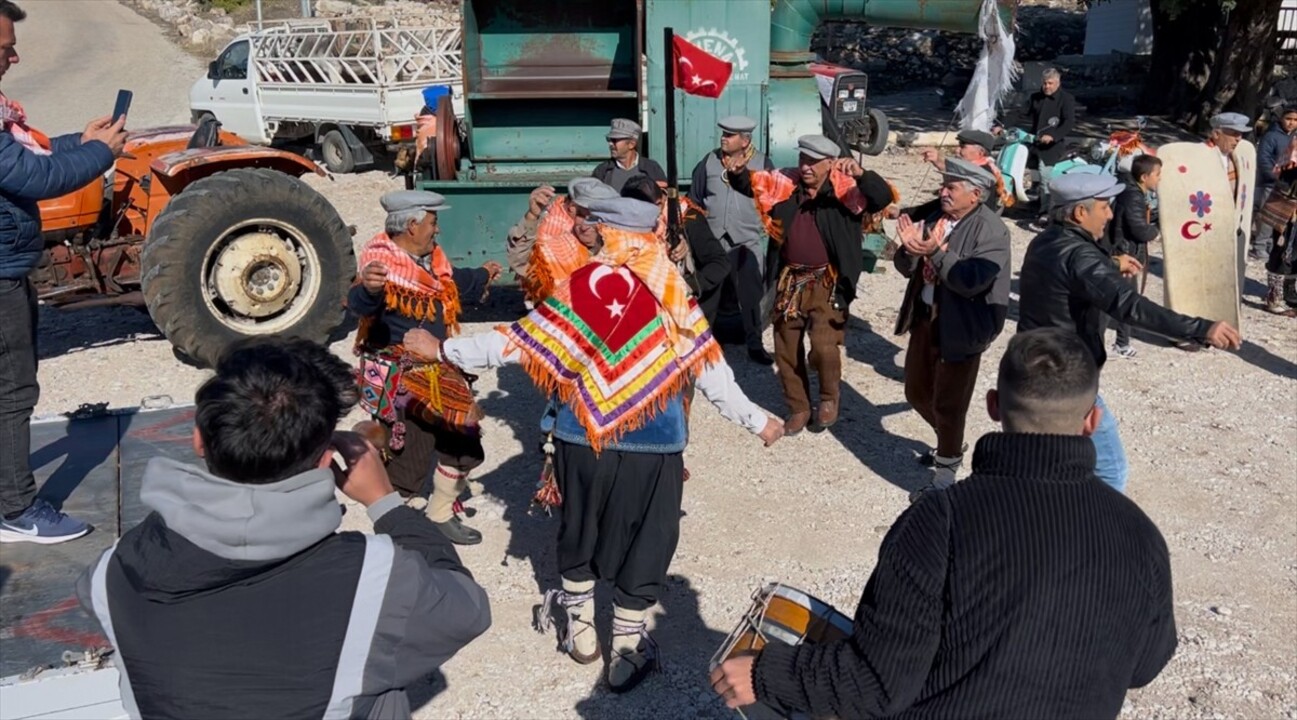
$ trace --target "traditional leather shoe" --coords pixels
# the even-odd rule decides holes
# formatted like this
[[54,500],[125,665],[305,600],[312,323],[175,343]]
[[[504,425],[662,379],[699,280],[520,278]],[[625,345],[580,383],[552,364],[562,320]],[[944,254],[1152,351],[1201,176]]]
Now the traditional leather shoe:
[[474,545],[482,542],[482,536],[480,532],[463,524],[458,516],[453,516],[449,521],[432,523],[453,543],[460,545]]
[[838,401],[834,400],[822,400],[818,408],[814,425],[810,428],[812,432],[822,432],[834,425],[837,421],[839,416]]
[[805,411],[803,412],[793,413],[786,418],[784,423],[785,436],[793,436],[803,431],[807,426],[811,418],[811,411]]
[[773,357],[762,347],[749,347],[748,352],[749,358],[754,362],[761,365],[769,366],[773,365],[774,361]]

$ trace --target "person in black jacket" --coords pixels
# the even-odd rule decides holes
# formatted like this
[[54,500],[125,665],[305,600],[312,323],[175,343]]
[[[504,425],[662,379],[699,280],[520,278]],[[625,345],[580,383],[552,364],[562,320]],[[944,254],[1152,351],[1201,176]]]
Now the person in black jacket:
[[[30,419],[40,395],[37,373],[37,292],[28,277],[45,250],[38,201],[61,197],[101,178],[122,152],[126,141],[125,118],[99,118],[89,123],[84,131],[50,138],[31,127],[21,105],[0,92],[0,542],[62,543],[88,534],[91,526],[65,514],[37,495],[37,487],[30,465]],[[19,62],[15,24],[24,20],[27,14],[10,0],[0,0],[0,79]]]
[[641,175],[647,176],[664,187],[667,181],[666,174],[658,163],[642,155],[639,151],[640,140],[642,133],[640,126],[632,120],[619,118],[611,121],[610,129],[606,137],[609,147],[611,158],[597,165],[591,176],[620,192],[630,178]]
[[1297,134],[1297,106],[1289,106],[1277,114],[1257,146],[1256,175],[1254,202],[1254,229],[1251,248],[1248,254],[1249,259],[1256,261],[1265,261],[1271,250],[1275,229],[1268,224],[1258,221],[1261,209],[1278,184],[1279,178],[1278,166],[1282,165],[1289,146]]
[[[263,338],[236,345],[217,363],[216,374],[197,390],[193,444],[202,466],[156,457],[146,466],[139,498],[152,512],[92,564],[76,585],[79,599],[114,646],[123,704],[131,718],[410,718],[411,709],[404,688],[427,676],[491,625],[488,597],[461,562],[452,545],[424,516],[403,505],[387,476],[377,450],[358,434],[334,432],[337,423],[359,399],[351,368],[324,347],[307,341]],[[342,516],[334,490],[365,506],[377,533],[338,532]]]
[[732,709],[760,702],[780,713],[843,718],[978,718],[1080,720],[1117,717],[1128,689],[1149,685],[1169,662],[1177,646],[1171,568],[1167,546],[1155,524],[1138,506],[1094,477],[1095,447],[1085,436],[1095,432],[1102,410],[1096,405],[1099,371],[1079,336],[1056,328],[1017,333],[1001,359],[997,387],[987,394],[988,413],[1004,428],[977,441],[971,477],[947,489],[926,493],[900,515],[882,542],[876,564],[857,607],[851,636],[831,643],[790,645],[774,640],[756,655],[727,660],[711,674],[712,687]]
[[[1109,200],[1119,194],[1124,187],[1108,174],[1073,174],[1061,176],[1051,183],[1056,202],[1052,225],[1029,243],[1020,272],[1018,331],[1047,327],[1061,328],[1080,335],[1101,369],[1105,363],[1104,334],[1108,317],[1175,339],[1191,341],[1220,348],[1239,348],[1241,341],[1238,331],[1227,323],[1180,315],[1143,297],[1123,279],[1143,270],[1139,263],[1126,255],[1114,259],[1100,244],[1107,223],[1113,218]],[[1122,493],[1127,485],[1128,466],[1116,419],[1100,394],[1096,402],[1103,411],[1101,423],[1092,437],[1097,451],[1096,475]]]
[[[683,274],[709,324],[714,325],[720,305],[722,287],[730,273],[729,257],[724,247],[712,231],[704,213],[696,207],[690,206],[687,210],[682,200],[681,205],[681,220],[685,240],[673,248],[668,248],[669,257],[678,267],[684,264],[691,270]],[[668,198],[657,183],[647,176],[638,176],[627,181],[621,193],[622,197],[632,198],[664,207]]]
[[[856,297],[856,287],[863,269],[862,224],[866,215],[882,211],[894,201],[893,187],[877,173],[864,170],[854,159],[841,157],[840,147],[823,135],[806,135],[798,138],[799,167],[773,171],[756,171],[741,165],[730,169],[731,188],[754,198],[771,240],[766,264],[777,278],[774,327],[776,365],[789,411],[784,431],[793,436],[807,427],[811,419],[809,364],[819,377],[820,399],[813,431],[822,431],[835,424],[839,415],[841,360],[839,349],[844,340],[849,305]],[[804,346],[809,338],[809,357]]]
[[945,160],[939,211],[915,218],[902,214],[898,222],[898,234],[903,246],[895,253],[894,266],[909,280],[897,321],[896,334],[910,334],[904,363],[906,399],[937,434],[937,446],[919,459],[934,470],[933,486],[943,487],[953,482],[963,460],[965,423],[983,353],[1001,332],[1007,315],[1011,278],[1011,241],[1008,228],[983,199],[995,189],[996,177],[970,161],[953,158]]
[[[1133,159],[1130,174],[1133,184],[1127,185],[1113,202],[1113,219],[1108,226],[1106,236],[1106,245],[1109,252],[1115,259],[1124,256],[1132,257],[1144,268],[1148,263],[1148,245],[1159,237],[1158,227],[1152,222],[1148,196],[1156,190],[1160,182],[1162,162],[1156,156],[1145,154]],[[1128,323],[1116,322],[1116,338],[1112,349],[1119,357],[1134,358],[1137,353],[1130,343],[1130,331]],[[1139,292],[1140,278],[1133,275],[1126,279]]]
[[1041,90],[1031,95],[1028,104],[1031,131],[1036,137],[1030,162],[1035,164],[1041,176],[1039,203],[1040,222],[1044,223],[1050,210],[1049,180],[1054,166],[1065,158],[1067,137],[1074,129],[1076,120],[1075,99],[1071,94],[1061,88],[1061,75],[1055,67],[1043,70]]

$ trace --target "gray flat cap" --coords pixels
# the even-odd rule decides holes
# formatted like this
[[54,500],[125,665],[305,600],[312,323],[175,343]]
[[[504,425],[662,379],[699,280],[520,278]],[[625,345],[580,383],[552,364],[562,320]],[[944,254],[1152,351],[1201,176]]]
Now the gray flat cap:
[[975,164],[960,158],[952,157],[945,160],[945,169],[942,173],[944,181],[964,181],[986,190],[996,186],[996,178],[991,172]]
[[610,129],[606,136],[606,140],[625,139],[638,139],[642,131],[640,126],[632,120],[623,118],[616,118],[611,121]]
[[1230,112],[1216,115],[1210,120],[1212,128],[1217,128],[1229,130],[1240,133],[1249,133],[1252,129],[1251,120],[1246,116],[1239,113]]
[[621,197],[615,189],[603,182],[593,177],[586,176],[573,179],[568,185],[568,195],[576,205],[588,209],[588,203],[595,199],[608,199]]
[[817,160],[830,159],[837,159],[842,155],[839,146],[828,138],[822,135],[804,135],[798,138],[797,146],[800,153]]
[[1090,199],[1110,199],[1120,194],[1124,189],[1124,185],[1111,175],[1102,173],[1077,173],[1065,174],[1053,179],[1049,184],[1053,204],[1057,207],[1066,207]]
[[722,131],[730,133],[748,133],[753,132],[756,126],[756,121],[746,116],[740,115],[735,115],[723,118],[718,122],[718,126]]
[[604,224],[630,231],[644,233],[653,232],[661,214],[660,206],[631,198],[616,197],[605,199],[591,199],[587,208],[591,213],[586,222]]
[[421,209],[432,212],[437,212],[451,208],[445,202],[445,198],[440,194],[429,191],[399,190],[387,193],[380,198],[380,203],[384,210],[390,213],[414,209]]
[[989,152],[993,151],[996,140],[994,136],[989,133],[983,131],[972,129],[960,131],[957,135],[957,141],[961,144],[968,144],[980,146],[984,148]]

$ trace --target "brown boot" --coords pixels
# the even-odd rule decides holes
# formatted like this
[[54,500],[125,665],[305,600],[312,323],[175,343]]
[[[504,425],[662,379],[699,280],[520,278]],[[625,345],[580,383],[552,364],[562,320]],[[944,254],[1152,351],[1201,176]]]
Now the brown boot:
[[785,436],[791,437],[800,433],[806,428],[811,418],[811,411],[804,411],[790,414],[784,421]]
[[818,433],[828,429],[837,422],[839,415],[839,404],[837,400],[822,400],[817,411],[816,424],[811,427],[811,431]]

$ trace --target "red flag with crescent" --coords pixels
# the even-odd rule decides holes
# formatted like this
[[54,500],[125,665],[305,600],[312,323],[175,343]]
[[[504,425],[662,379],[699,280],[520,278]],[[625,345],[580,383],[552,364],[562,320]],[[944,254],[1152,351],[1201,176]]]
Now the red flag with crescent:
[[731,63],[716,57],[696,46],[679,36],[673,36],[673,58],[675,66],[675,86],[689,94],[716,99],[720,96],[732,74],[733,67]]

